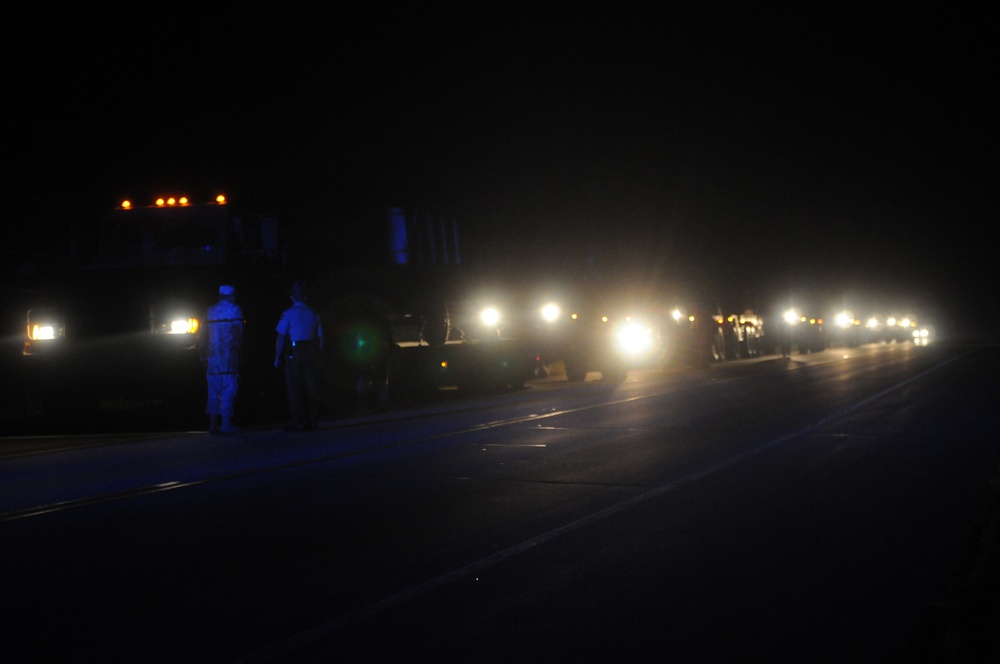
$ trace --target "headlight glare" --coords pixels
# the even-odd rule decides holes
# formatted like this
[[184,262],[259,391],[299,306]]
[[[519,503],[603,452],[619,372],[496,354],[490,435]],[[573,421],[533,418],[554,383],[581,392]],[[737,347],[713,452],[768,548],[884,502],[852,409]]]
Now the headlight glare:
[[653,345],[653,338],[652,329],[637,322],[628,322],[620,327],[616,333],[616,341],[618,349],[625,354],[634,357],[645,355],[652,351]]
[[483,324],[489,326],[496,326],[500,320],[500,313],[495,307],[487,307],[480,312],[480,319]]
[[29,335],[32,340],[50,340],[55,339],[55,328],[51,325],[40,325],[36,324],[33,325],[31,334]]
[[549,322],[554,322],[560,317],[561,313],[560,307],[554,303],[547,303],[541,308],[540,313],[544,321]]
[[160,327],[161,331],[167,334],[196,334],[200,326],[200,321],[196,318],[175,318]]
[[26,334],[30,341],[55,340],[65,337],[65,327],[60,313],[51,309],[38,309],[28,311]]

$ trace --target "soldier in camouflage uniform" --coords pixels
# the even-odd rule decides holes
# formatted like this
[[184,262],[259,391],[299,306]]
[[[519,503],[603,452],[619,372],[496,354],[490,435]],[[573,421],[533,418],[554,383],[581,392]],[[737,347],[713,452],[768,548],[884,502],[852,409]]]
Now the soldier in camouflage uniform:
[[235,289],[227,284],[219,287],[219,302],[208,309],[206,317],[207,330],[204,336],[201,352],[202,360],[206,367],[208,394],[206,411],[209,416],[209,433],[236,433],[241,430],[232,423],[235,400],[238,388],[241,350],[243,339],[244,321],[241,309],[235,302]]

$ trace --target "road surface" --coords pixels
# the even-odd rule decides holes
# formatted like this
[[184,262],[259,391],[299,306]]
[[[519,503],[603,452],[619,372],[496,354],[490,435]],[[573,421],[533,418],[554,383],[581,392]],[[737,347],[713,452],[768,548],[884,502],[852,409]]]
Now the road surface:
[[726,662],[969,661],[995,654],[988,629],[976,631],[984,611],[957,617],[983,583],[981,541],[1000,462],[995,398],[996,348],[897,344],[731,363],[695,373],[632,372],[623,385],[537,380],[520,392],[325,423],[319,432],[290,434],[269,426],[222,438],[201,433],[10,439],[0,440],[0,585],[4,590],[4,643],[9,652],[29,652],[33,661],[403,662],[618,661]]

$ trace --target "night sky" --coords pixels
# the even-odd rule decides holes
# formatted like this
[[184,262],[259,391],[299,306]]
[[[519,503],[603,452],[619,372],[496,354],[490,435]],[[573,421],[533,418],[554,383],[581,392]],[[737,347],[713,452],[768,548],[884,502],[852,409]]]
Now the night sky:
[[897,300],[929,317],[997,308],[991,273],[996,215],[995,40],[985,16],[927,10],[881,15],[834,12],[763,14],[726,8],[700,15],[664,9],[547,11],[535,6],[393,9],[377,2],[313,13],[273,9],[258,14],[126,15],[71,9],[5,27],[4,68],[6,111],[3,195],[18,246],[34,247],[28,217],[47,224],[94,218],[124,195],[139,199],[167,190],[206,194],[220,188],[241,206],[273,211],[294,228],[344,228],[344,237],[362,238],[364,225],[392,205],[459,219],[468,257],[615,274],[649,282],[687,283],[711,279],[721,289],[753,291],[756,298]]

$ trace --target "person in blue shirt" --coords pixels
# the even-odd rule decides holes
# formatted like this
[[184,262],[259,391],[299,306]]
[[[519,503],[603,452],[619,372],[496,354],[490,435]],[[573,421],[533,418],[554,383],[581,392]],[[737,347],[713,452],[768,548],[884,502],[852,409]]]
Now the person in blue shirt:
[[209,416],[209,433],[238,433],[241,429],[232,423],[234,408],[239,382],[240,363],[245,321],[240,307],[235,302],[235,288],[230,285],[221,285],[219,289],[219,301],[206,311],[206,334],[202,337],[201,360],[205,364],[208,389],[206,412]]
[[284,354],[287,394],[292,422],[287,431],[307,431],[318,429],[319,407],[319,370],[320,352],[323,347],[323,329],[319,314],[307,304],[306,288],[302,282],[295,282],[288,293],[293,305],[282,313],[276,328],[276,336],[274,367],[279,368]]

